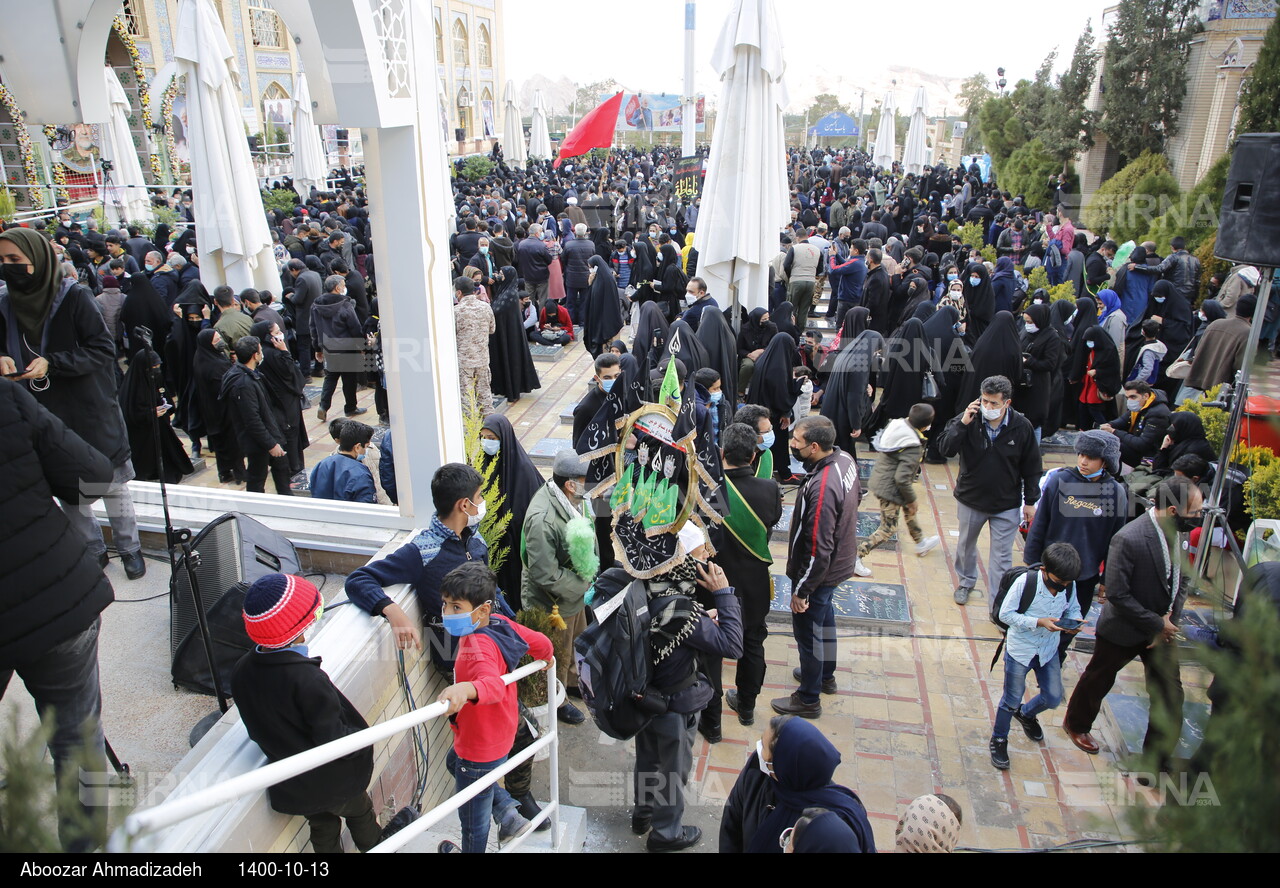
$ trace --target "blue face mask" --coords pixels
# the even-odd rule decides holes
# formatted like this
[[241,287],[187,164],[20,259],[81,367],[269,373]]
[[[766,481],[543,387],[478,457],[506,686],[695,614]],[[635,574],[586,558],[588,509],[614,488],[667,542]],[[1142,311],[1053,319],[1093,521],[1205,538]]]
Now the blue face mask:
[[950,282],[958,280],[958,274],[952,273],[947,273],[947,281]]
[[762,439],[757,446],[759,451],[764,451],[769,449],[775,444],[776,438],[774,430],[770,430],[770,431],[762,435]]
[[980,277],[970,277],[969,282],[972,287],[979,287],[982,281]]
[[1086,344],[1085,342],[1087,348],[1092,349],[1095,347],[1095,342],[1091,341],[1086,341]]
[[600,388],[606,393],[610,393],[616,381],[616,377],[615,379],[604,379],[600,380]]
[[1082,473],[1082,475],[1085,479],[1092,480],[1096,479],[1102,476],[1104,469],[1101,468],[1096,471],[1092,473],[1086,474]]
[[147,263],[145,267],[146,272],[150,273],[154,272],[157,266]]
[[356,455],[356,459],[361,462],[365,462],[366,457],[367,453],[363,452]]
[[1158,303],[1163,303],[1166,301],[1166,297],[1154,297],[1154,301]]
[[501,441],[494,439],[481,439],[480,443],[484,453],[490,456],[496,456],[500,451]]
[[718,404],[722,401],[723,394],[722,392],[713,392],[709,394],[710,403],[714,404]]
[[478,627],[471,619],[478,607],[467,613],[443,615],[442,619],[444,628],[451,636],[460,637],[472,634]]

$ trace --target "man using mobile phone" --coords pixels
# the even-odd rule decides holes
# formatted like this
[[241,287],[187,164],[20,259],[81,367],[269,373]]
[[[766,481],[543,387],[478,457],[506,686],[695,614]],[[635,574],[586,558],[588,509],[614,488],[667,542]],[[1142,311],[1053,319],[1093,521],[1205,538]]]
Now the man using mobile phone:
[[[1056,542],[1044,549],[1043,564],[1029,569],[1009,586],[999,613],[1000,620],[1008,626],[1004,656],[1005,675],[1003,696],[998,706],[989,747],[992,765],[999,770],[1009,770],[1008,735],[1012,720],[1017,720],[1030,740],[1039,744],[1045,737],[1037,718],[1039,713],[1055,708],[1063,701],[1063,690],[1058,652],[1060,633],[1078,634],[1083,621],[1073,585],[1082,568],[1079,554],[1070,543]],[[1029,702],[1023,703],[1027,672],[1035,672],[1039,694]],[[1036,583],[1034,598],[1024,611],[1020,606],[1026,583]]]

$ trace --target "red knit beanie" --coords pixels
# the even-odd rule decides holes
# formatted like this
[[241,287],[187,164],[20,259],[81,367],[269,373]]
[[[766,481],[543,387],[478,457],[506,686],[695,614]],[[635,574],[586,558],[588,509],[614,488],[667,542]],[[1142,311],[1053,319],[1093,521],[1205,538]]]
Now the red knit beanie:
[[278,648],[286,646],[314,623],[323,601],[316,586],[301,577],[276,573],[264,576],[255,581],[246,594],[244,602],[244,618],[246,630],[252,641],[265,648]]

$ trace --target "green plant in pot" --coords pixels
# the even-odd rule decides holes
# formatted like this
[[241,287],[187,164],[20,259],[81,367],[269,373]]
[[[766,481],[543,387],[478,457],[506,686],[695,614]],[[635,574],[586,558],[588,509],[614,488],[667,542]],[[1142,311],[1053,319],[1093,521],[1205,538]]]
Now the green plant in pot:
[[[558,662],[566,662],[566,658],[573,656],[573,652],[564,645],[561,634],[553,627],[551,615],[546,611],[536,608],[526,608],[516,613],[516,621],[525,627],[541,633],[551,640],[555,657]],[[548,679],[554,677],[554,673],[542,671],[525,678],[518,683],[519,700],[528,707],[542,706],[548,702],[547,693]],[[533,662],[533,658],[527,655],[520,662],[520,667]]]

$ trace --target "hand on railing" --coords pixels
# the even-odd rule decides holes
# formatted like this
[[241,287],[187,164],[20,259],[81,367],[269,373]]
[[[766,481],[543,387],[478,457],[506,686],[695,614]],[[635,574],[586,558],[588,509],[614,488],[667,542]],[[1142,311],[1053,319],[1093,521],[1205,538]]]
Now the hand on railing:
[[443,689],[436,701],[444,703],[448,706],[445,716],[452,716],[461,710],[467,702],[477,698],[477,694],[474,684],[468,681],[454,684]]

